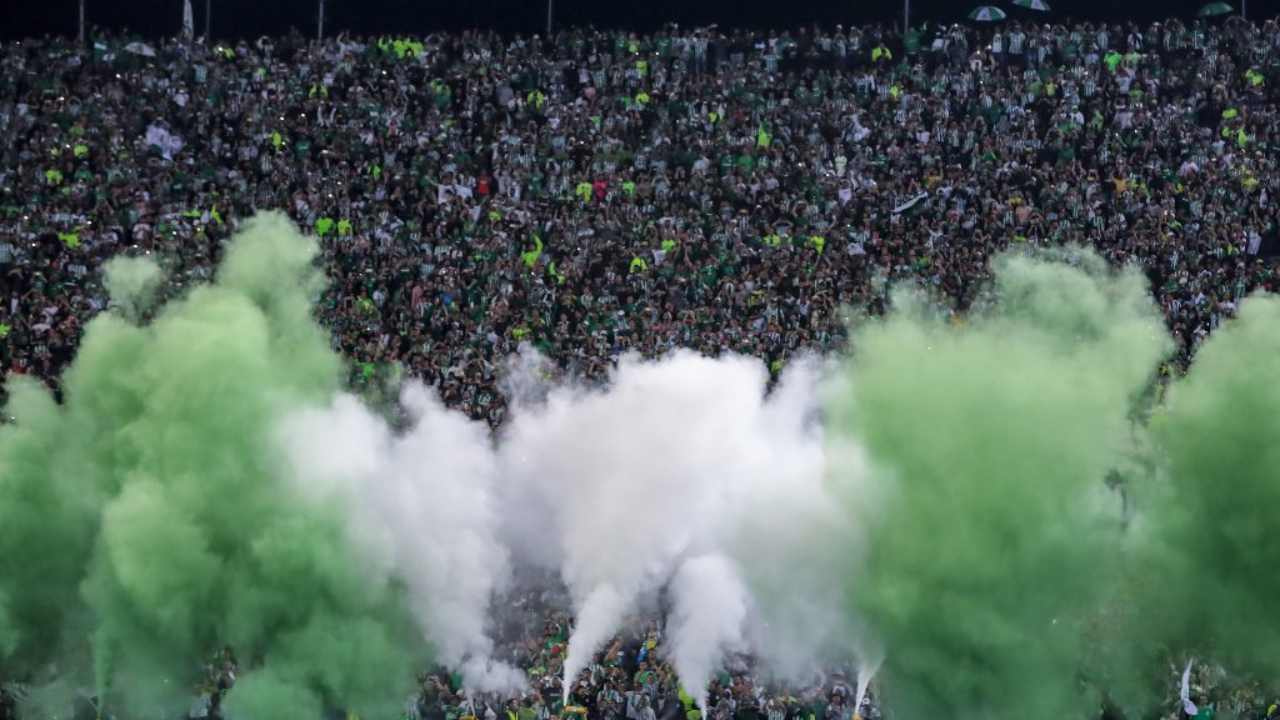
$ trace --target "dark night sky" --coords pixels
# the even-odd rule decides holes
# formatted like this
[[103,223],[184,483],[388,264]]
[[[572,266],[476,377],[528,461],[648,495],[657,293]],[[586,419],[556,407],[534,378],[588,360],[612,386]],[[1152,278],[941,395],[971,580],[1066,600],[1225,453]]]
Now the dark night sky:
[[[789,27],[814,22],[830,25],[842,22],[890,21],[901,17],[901,0],[554,0],[557,24],[590,24],[647,30],[671,21],[687,24],[719,23],[726,26]],[[481,27],[507,32],[535,32],[543,28],[547,0],[328,0],[326,32],[345,29],[360,33],[413,32]],[[212,0],[215,37],[244,36],[285,32],[293,24],[307,34],[315,32],[316,0]],[[181,0],[87,0],[90,23],[114,28],[127,27],[147,35],[174,34],[180,25]],[[77,0],[0,0],[0,36],[7,39],[51,33],[74,34]],[[1190,18],[1203,0],[1050,0],[1055,9],[1052,18],[1151,20],[1176,15]],[[925,19],[958,20],[972,7],[985,2],[1009,8],[1009,0],[912,0],[913,24]],[[1280,7],[1280,0],[1250,0],[1249,15],[1274,14]],[[198,32],[202,29],[205,0],[193,0]]]

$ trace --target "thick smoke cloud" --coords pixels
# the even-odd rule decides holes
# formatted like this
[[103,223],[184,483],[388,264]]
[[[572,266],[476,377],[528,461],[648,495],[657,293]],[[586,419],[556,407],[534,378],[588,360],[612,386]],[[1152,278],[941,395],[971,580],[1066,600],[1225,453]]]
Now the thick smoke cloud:
[[1101,589],[1114,579],[1110,562],[1121,536],[1120,502],[1105,487],[1102,480],[1128,449],[1130,405],[1170,346],[1139,274],[1107,270],[1095,256],[1075,255],[1053,263],[1010,255],[996,262],[994,287],[985,307],[960,326],[946,321],[916,295],[900,292],[887,319],[866,323],[854,336],[849,393],[832,403],[833,426],[866,446],[876,490],[854,505],[854,521],[869,530],[865,559],[851,567],[853,606],[885,647],[884,683],[888,701],[905,717],[1010,718],[1084,716],[1097,703],[1074,682],[1084,650],[1082,630],[1099,605]]
[[231,719],[308,718],[341,706],[374,718],[396,712],[429,656],[461,673],[468,691],[517,692],[525,678],[496,659],[492,613],[522,568],[553,570],[568,590],[575,619],[565,664],[565,689],[634,612],[670,600],[663,649],[690,695],[705,706],[708,681],[730,653],[749,650],[775,675],[800,680],[834,659],[858,659],[858,698],[876,674],[882,697],[906,720],[946,713],[960,718],[1085,716],[1149,668],[1152,654],[1127,649],[1167,644],[1173,652],[1225,656],[1246,671],[1275,672],[1273,511],[1280,503],[1274,451],[1280,387],[1280,302],[1255,298],[1205,345],[1190,373],[1158,403],[1150,380],[1171,345],[1141,277],[1082,253],[998,259],[993,287],[963,323],[952,323],[920,294],[899,289],[887,318],[859,322],[846,360],[796,359],[775,385],[758,359],[676,352],[657,362],[624,356],[604,386],[550,381],[550,361],[529,352],[511,360],[508,423],[496,434],[443,406],[428,386],[401,387],[402,430],[341,389],[342,362],[310,315],[321,284],[313,245],[277,214],[254,218],[230,245],[216,281],[156,308],[163,278],[148,259],[116,259],[107,271],[113,309],[92,321],[64,381],[64,403],[24,377],[9,380],[8,424],[0,428],[0,665],[5,677],[29,682],[38,710],[64,712],[76,694],[93,694],[131,718],[171,717],[187,709],[199,661],[230,645],[245,669],[224,707]]
[[[536,400],[516,407],[498,448],[504,494],[520,507],[533,509],[527,521],[513,520],[515,545],[532,548],[529,556],[556,564],[573,598],[576,623],[565,663],[566,695],[578,673],[618,629],[624,617],[669,584],[685,561],[710,552],[755,568],[762,574],[794,579],[790,552],[801,551],[792,534],[781,533],[777,542],[764,536],[785,524],[821,520],[821,503],[823,461],[821,432],[809,421],[818,408],[813,395],[816,371],[801,369],[788,391],[766,398],[767,372],[758,360],[733,356],[711,359],[680,351],[657,363],[624,357],[605,388],[590,389],[569,385],[524,393]],[[731,586],[704,600],[728,602],[722,612],[738,613]],[[773,510],[795,510],[785,520],[763,514],[769,500],[781,501]],[[696,695],[705,680],[682,677]],[[521,381],[512,384],[527,389],[537,382]]]
[[671,583],[674,606],[673,616],[667,628],[672,637],[670,652],[671,661],[684,685],[692,689],[697,707],[707,716],[707,687],[713,674],[722,664],[725,653],[746,650],[744,628],[749,606],[749,592],[733,562],[723,555],[709,554],[691,558],[682,563]]
[[1280,669],[1280,627],[1275,613],[1280,587],[1275,570],[1280,557],[1276,512],[1280,507],[1280,407],[1280,298],[1260,296],[1246,298],[1237,318],[1224,324],[1204,343],[1186,377],[1169,389],[1164,406],[1156,411],[1151,424],[1160,461],[1156,479],[1145,493],[1140,555],[1148,581],[1133,594],[1147,611],[1139,616],[1144,637],[1156,637],[1187,656],[1214,657],[1237,670],[1260,677],[1274,677]]
[[[606,388],[547,384],[544,360],[530,353],[517,360],[508,381],[515,416],[495,442],[486,429],[441,406],[430,389],[410,384],[400,396],[410,427],[402,433],[340,388],[341,364],[310,312],[321,285],[313,245],[278,215],[253,219],[229,247],[217,280],[153,311],[163,278],[148,259],[114,260],[107,279],[115,310],[95,318],[65,379],[65,405],[29,381],[12,381],[9,411],[18,421],[0,431],[0,495],[6,498],[0,600],[0,643],[7,677],[93,691],[107,704],[144,717],[186,707],[195,678],[182,669],[229,644],[249,669],[226,702],[231,716],[303,716],[312,708],[339,705],[374,710],[400,701],[425,644],[473,690],[511,693],[524,685],[520,673],[492,659],[490,604],[508,588],[513,563],[541,565],[559,570],[578,611],[567,664],[572,678],[629,614],[671,585],[681,613],[672,619],[684,681],[700,693],[714,665],[747,632],[780,648],[808,624],[810,606],[825,605],[835,617],[835,596],[795,603],[785,586],[815,576],[816,564],[791,561],[810,552],[811,536],[794,528],[832,526],[831,502],[824,501],[822,434],[816,420],[817,363],[801,363],[766,401],[767,373],[757,360],[735,357],[713,360],[682,352],[658,363],[625,358]],[[686,638],[708,636],[701,617],[722,624],[709,632],[723,648],[701,648]],[[757,577],[769,579],[758,603],[744,588]],[[60,548],[41,563],[28,562],[35,548]],[[367,672],[337,673],[354,655]],[[50,678],[39,673],[53,659],[63,670]],[[800,660],[778,651],[780,667]]]
[[281,442],[287,448],[298,489],[314,500],[340,503],[349,510],[349,529],[355,542],[384,566],[384,572],[401,575],[409,587],[413,611],[444,665],[462,670],[468,689],[514,693],[525,684],[519,672],[491,660],[493,645],[487,626],[491,598],[505,589],[511,576],[507,552],[496,535],[500,520],[493,498],[496,465],[486,428],[444,408],[429,390],[416,383],[406,386],[401,399],[413,426],[407,433],[395,434],[385,421],[350,395],[338,396],[328,408],[303,410],[287,419],[281,429]]
[[[404,641],[409,618],[396,585],[369,573],[341,534],[340,506],[301,508],[284,482],[271,435],[275,421],[290,407],[323,401],[337,391],[341,362],[329,349],[326,334],[310,318],[311,302],[320,285],[314,246],[278,215],[253,219],[229,247],[216,281],[164,306],[146,325],[134,321],[153,293],[157,272],[143,261],[118,262],[108,270],[114,305],[129,312],[101,314],[88,326],[75,362],[64,378],[65,403],[56,405],[45,390],[21,378],[10,382],[12,424],[0,429],[0,597],[4,598],[3,640],[5,676],[67,687],[88,687],[109,706],[133,717],[173,717],[188,709],[200,661],[230,644],[250,670],[228,700],[231,717],[303,717],[306,706],[344,706],[373,714],[400,704],[421,650]],[[60,669],[49,678],[49,662]]]

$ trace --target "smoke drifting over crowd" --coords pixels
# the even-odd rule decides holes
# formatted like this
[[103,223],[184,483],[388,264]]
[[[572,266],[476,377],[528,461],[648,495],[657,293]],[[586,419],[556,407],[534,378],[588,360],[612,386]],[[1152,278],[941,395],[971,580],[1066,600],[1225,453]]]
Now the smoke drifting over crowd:
[[[0,593],[4,598],[5,676],[74,689],[82,687],[136,717],[173,717],[189,708],[198,663],[226,643],[254,666],[227,700],[228,709],[250,717],[301,717],[329,702],[371,713],[400,705],[422,650],[402,642],[411,619],[398,586],[370,573],[342,532],[345,509],[334,502],[304,509],[281,480],[283,461],[272,440],[276,421],[293,407],[322,401],[337,392],[341,366],[309,312],[320,278],[313,264],[316,248],[278,215],[253,219],[228,250],[216,280],[161,308],[149,323],[136,322],[157,282],[158,271],[146,261],[121,262],[108,269],[115,310],[101,315],[87,328],[76,362],[65,378],[65,404],[55,404],[45,390],[19,377],[10,381],[12,424],[0,430]],[[69,691],[37,696],[67,702]]]
[[[1185,379],[1170,389],[1164,407],[1157,409],[1151,422],[1162,481],[1147,489],[1150,506],[1138,551],[1155,581],[1142,586],[1142,607],[1158,611],[1146,616],[1146,633],[1202,657],[1219,657],[1259,676],[1270,677],[1280,671],[1280,625],[1275,612],[1280,585],[1275,569],[1280,556],[1280,535],[1276,531],[1276,512],[1280,506],[1280,364],[1275,359],[1280,348],[1280,297],[1254,297],[1245,301],[1237,318],[1207,339]],[[1158,578],[1178,580],[1159,584]]]
[[[1155,637],[1177,651],[1215,652],[1249,669],[1272,670],[1280,633],[1269,610],[1280,547],[1267,521],[1280,502],[1275,435],[1280,409],[1280,302],[1253,298],[1144,423],[1138,416],[1170,342],[1141,276],[1083,254],[1000,258],[988,296],[963,324],[950,322],[920,293],[897,291],[889,314],[854,328],[851,358],[794,360],[775,385],[758,359],[677,352],[657,362],[624,356],[604,388],[546,379],[544,359],[524,354],[510,363],[508,421],[497,434],[444,407],[431,389],[410,381],[399,392],[408,427],[394,426],[341,387],[342,366],[310,312],[320,286],[315,245],[276,214],[253,219],[230,245],[216,281],[153,309],[163,278],[149,260],[118,260],[108,272],[114,307],[88,326],[60,404],[34,382],[9,380],[11,423],[0,428],[0,674],[41,687],[36,702],[56,705],[83,688],[132,717],[171,717],[190,701],[188,667],[227,644],[248,668],[225,702],[228,718],[303,718],[337,706],[379,717],[400,707],[416,670],[430,659],[460,672],[469,691],[515,694],[525,678],[494,657],[492,615],[519,567],[552,570],[569,590],[575,618],[565,662],[566,688],[634,611],[669,607],[663,649],[690,695],[705,706],[708,680],[732,652],[750,651],[778,676],[797,676],[831,657],[858,660],[860,695],[879,666],[883,697],[903,717],[1089,716],[1110,681],[1078,682],[1086,658]],[[1102,642],[1088,632],[1118,595],[1161,610],[1111,623]],[[1156,596],[1129,577],[1177,576],[1178,592]],[[1108,487],[1103,478],[1136,459],[1150,470]],[[1126,515],[1119,491],[1138,500]]]
[[[541,403],[518,406],[499,443],[500,477],[512,497],[533,497],[546,512],[527,514],[533,521],[515,529],[525,547],[553,542],[550,554],[573,598],[576,621],[565,664],[565,677],[572,678],[619,628],[625,616],[670,586],[684,628],[691,614],[720,623],[739,616],[744,624],[714,633],[717,645],[731,646],[746,629],[746,599],[738,590],[746,565],[796,582],[788,553],[756,554],[750,543],[761,538],[743,536],[746,527],[767,537],[787,523],[810,521],[796,514],[760,516],[767,495],[822,493],[822,435],[805,422],[809,406],[779,396],[766,399],[767,372],[759,362],[741,357],[713,360],[682,351],[657,364],[624,357],[606,389],[590,390],[569,386],[552,389]],[[702,667],[712,661],[676,652],[677,667]],[[823,503],[801,498],[784,507],[817,512]],[[718,592],[705,592],[710,577],[726,581]],[[697,648],[714,658],[715,648]]]
[[840,408],[836,425],[864,442],[885,502],[864,507],[858,523],[868,528],[867,561],[852,576],[854,604],[886,646],[886,688],[911,718],[946,713],[963,718],[1086,716],[1098,706],[1071,680],[1082,655],[1081,628],[1098,604],[1098,593],[1109,577],[1108,562],[1121,538],[1121,504],[1100,481],[1127,450],[1130,400],[1141,391],[1169,344],[1137,273],[1110,274],[1095,258],[1074,257],[1074,264],[1038,262],[1013,256],[999,262],[991,301],[960,327],[932,316],[917,296],[896,297],[896,312],[856,334],[849,406]]

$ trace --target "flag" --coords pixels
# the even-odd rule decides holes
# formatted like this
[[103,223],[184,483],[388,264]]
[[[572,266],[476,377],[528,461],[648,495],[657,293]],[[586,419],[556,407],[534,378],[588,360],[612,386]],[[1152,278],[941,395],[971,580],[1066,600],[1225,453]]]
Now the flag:
[[544,247],[543,242],[539,235],[535,233],[532,237],[535,246],[534,249],[527,251],[521,253],[522,260],[528,268],[533,268],[536,264],[542,253]]
[[189,41],[194,37],[194,20],[191,0],[184,0],[182,33],[184,38]]
[[905,202],[897,206],[893,210],[893,214],[900,214],[911,208],[928,196],[928,192],[922,192],[909,199]]
[[566,276],[558,270],[554,261],[548,262],[548,273],[556,280],[557,284],[562,285],[566,282]]

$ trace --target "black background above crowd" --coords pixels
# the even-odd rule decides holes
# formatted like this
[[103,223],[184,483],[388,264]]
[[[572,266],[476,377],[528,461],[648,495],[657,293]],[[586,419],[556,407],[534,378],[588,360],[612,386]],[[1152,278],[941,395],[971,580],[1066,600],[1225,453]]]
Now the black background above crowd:
[[[901,0],[771,2],[767,0],[703,0],[694,4],[680,0],[649,0],[631,3],[602,3],[595,0],[552,0],[556,26],[623,27],[638,31],[653,30],[670,23],[694,26],[716,23],[728,27],[783,28],[815,23],[826,25],[901,20],[903,7]],[[356,34],[419,33],[477,28],[507,33],[534,33],[546,28],[547,0],[471,0],[462,3],[437,0],[325,0],[326,28],[335,33],[345,30]],[[295,27],[310,35],[315,29],[318,0],[281,0],[267,4],[253,0],[210,0],[214,37],[255,37],[262,34],[282,34]],[[172,35],[179,28],[183,0],[86,0],[87,22],[114,30],[128,29],[150,36]],[[1191,17],[1203,3],[1199,0],[1117,3],[1100,0],[1064,0],[1052,4],[1056,23],[1067,19],[1146,22],[1172,16]],[[56,4],[8,2],[0,12],[0,38],[13,39],[50,34],[75,34],[78,0],[58,0]],[[961,21],[981,0],[961,4],[943,0],[910,0],[912,25],[929,20],[935,22]],[[197,32],[203,33],[204,0],[193,0]],[[1254,0],[1259,15],[1271,11],[1262,0]],[[1043,15],[1031,14],[1032,19],[1045,19]]]

